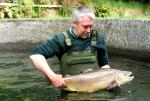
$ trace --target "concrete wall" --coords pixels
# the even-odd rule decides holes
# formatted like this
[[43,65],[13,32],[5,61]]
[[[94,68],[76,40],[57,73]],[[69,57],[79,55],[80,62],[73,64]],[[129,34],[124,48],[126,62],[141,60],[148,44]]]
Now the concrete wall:
[[[142,55],[150,57],[149,52],[150,54],[150,21],[140,20],[96,20],[95,23],[95,29],[104,33],[105,33],[105,37],[107,46],[108,46],[108,50],[114,53],[124,54],[129,53],[134,54],[135,56],[139,55],[144,56]],[[54,32],[58,32],[63,31],[68,28],[70,24],[70,20],[11,20],[5,21],[7,20],[1,20],[0,23],[0,50],[8,49],[19,50],[29,50],[34,46],[39,43],[40,43],[45,40],[49,37],[52,37]]]

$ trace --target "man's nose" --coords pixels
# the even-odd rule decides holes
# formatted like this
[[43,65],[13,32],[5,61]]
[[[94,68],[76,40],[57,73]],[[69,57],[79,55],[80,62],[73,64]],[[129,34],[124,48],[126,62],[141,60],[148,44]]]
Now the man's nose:
[[89,34],[92,30],[92,28],[90,27],[89,28],[88,26],[87,31]]

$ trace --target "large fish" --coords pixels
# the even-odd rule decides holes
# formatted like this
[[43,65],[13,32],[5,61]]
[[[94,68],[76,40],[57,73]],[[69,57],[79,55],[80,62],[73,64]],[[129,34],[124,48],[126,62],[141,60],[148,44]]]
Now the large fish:
[[132,76],[132,72],[128,71],[123,71],[115,69],[100,69],[96,70],[89,72],[77,75],[67,77],[63,78],[65,82],[66,85],[65,90],[71,91],[86,92],[93,92],[101,90],[108,89],[110,87],[112,87],[117,84],[117,86],[119,86],[129,82],[133,80],[134,78],[134,76]]

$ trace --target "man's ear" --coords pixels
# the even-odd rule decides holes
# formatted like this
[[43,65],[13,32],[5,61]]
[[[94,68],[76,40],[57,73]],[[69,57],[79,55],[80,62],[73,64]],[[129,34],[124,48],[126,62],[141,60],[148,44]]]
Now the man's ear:
[[77,25],[77,22],[76,21],[72,21],[71,24],[71,25],[74,29]]

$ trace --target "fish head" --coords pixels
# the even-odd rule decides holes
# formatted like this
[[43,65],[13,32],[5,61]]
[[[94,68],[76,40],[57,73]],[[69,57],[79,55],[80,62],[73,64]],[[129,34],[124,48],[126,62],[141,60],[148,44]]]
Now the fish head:
[[133,73],[129,71],[118,71],[120,72],[116,72],[115,77],[115,81],[118,85],[122,85],[127,83],[133,80],[134,78],[134,76],[132,76]]

